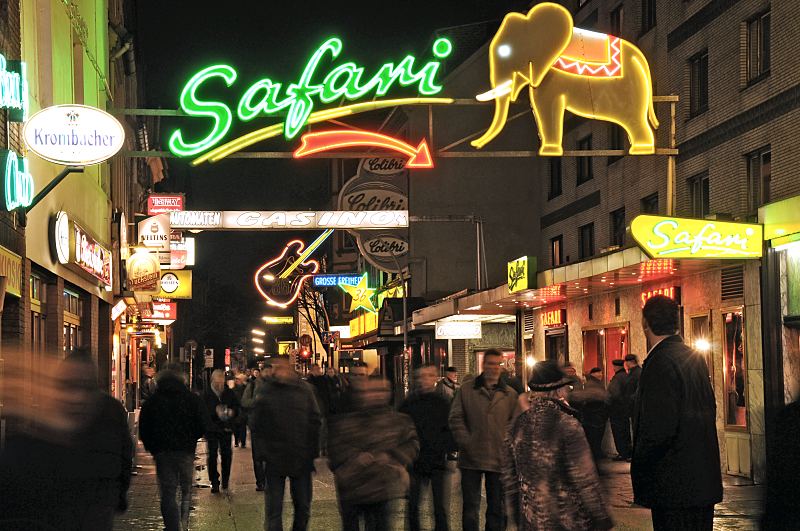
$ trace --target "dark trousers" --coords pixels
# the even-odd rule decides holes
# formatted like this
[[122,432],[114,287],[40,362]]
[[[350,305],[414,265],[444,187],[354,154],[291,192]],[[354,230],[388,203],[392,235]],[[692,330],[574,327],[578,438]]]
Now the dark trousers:
[[219,485],[220,481],[220,476],[217,469],[217,454],[219,453],[221,457],[222,469],[222,486],[227,489],[230,475],[232,460],[231,432],[224,432],[222,433],[211,433],[206,435],[208,451],[207,463],[209,479],[213,485]]
[[[307,529],[310,516],[310,511],[312,496],[312,480],[311,473],[309,472],[297,477],[288,477],[290,484],[290,491],[294,509],[294,513],[292,531],[303,531]],[[265,520],[265,530],[270,531],[282,531],[282,514],[286,477],[267,474],[266,479],[267,488],[265,493],[267,509]]]
[[[186,452],[173,451],[159,453],[155,457],[161,502],[160,506],[165,528],[165,531],[186,531],[188,527],[189,513],[191,504],[194,455]],[[180,495],[180,504],[175,500],[179,489]]]
[[611,428],[617,453],[623,458],[627,459],[631,457],[631,441],[630,418],[625,414],[620,415],[611,415],[610,418]]
[[247,431],[247,424],[244,422],[236,425],[233,432],[235,445],[236,444],[242,447],[246,447]]
[[587,441],[589,445],[595,463],[597,464],[603,456],[602,445],[603,437],[605,433],[605,423],[601,426],[594,424],[588,424],[584,423],[583,427]]
[[[266,462],[258,460],[255,453],[255,448],[252,452],[253,463],[253,467],[256,483],[257,486],[264,487],[266,482]],[[252,445],[252,436],[251,438],[251,447]]]
[[655,508],[651,509],[654,531],[671,531],[675,530],[688,531],[711,531],[713,527],[714,506],[708,506],[699,508]]
[[461,485],[463,501],[462,516],[462,527],[464,531],[479,531],[481,494],[481,480],[485,476],[485,484],[487,504],[485,531],[501,531],[505,529],[504,506],[501,473],[466,469],[461,469]]
[[435,519],[435,531],[449,531],[448,516],[450,505],[450,474],[448,470],[438,469],[432,471],[428,474],[412,471],[410,488],[408,516],[411,531],[417,531],[421,529],[419,516],[422,491],[430,484],[432,495],[432,501]]
[[389,501],[366,504],[355,504],[341,503],[340,507],[342,520],[343,531],[360,531],[360,518],[363,514],[364,520],[364,531],[387,531],[389,528]]

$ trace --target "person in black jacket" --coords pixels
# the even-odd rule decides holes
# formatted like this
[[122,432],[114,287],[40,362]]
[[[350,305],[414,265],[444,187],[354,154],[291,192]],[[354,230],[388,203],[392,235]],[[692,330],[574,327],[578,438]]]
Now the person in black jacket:
[[631,451],[630,410],[629,397],[627,393],[628,376],[624,367],[624,359],[613,359],[612,363],[615,369],[615,373],[608,385],[609,403],[609,416],[613,438],[618,455],[613,459],[617,461],[626,461],[630,459]]
[[282,530],[282,513],[286,479],[289,479],[294,512],[293,531],[306,530],[309,521],[312,495],[312,473],[315,459],[319,453],[319,439],[321,416],[314,390],[310,384],[300,379],[290,364],[288,357],[278,357],[272,361],[274,379],[266,383],[263,391],[257,398],[251,412],[251,443],[255,458],[265,463],[266,477],[266,503],[265,530]]
[[[161,500],[161,512],[166,531],[179,531],[188,529],[188,520],[191,503],[193,471],[193,465],[197,441],[205,432],[207,418],[204,406],[200,398],[189,391],[184,382],[180,365],[170,365],[156,375],[156,390],[149,400],[142,406],[139,419],[139,435],[146,450],[155,457]],[[180,486],[181,499],[180,510],[176,500],[176,492]]]
[[719,450],[716,428],[716,405],[704,357],[684,344],[679,334],[679,309],[676,302],[664,296],[655,296],[645,303],[642,324],[650,349],[642,370],[634,413],[634,436],[631,472],[635,503],[651,509],[654,530],[712,530],[714,505],[722,500],[722,487]]
[[213,370],[211,377],[211,386],[204,394],[204,400],[210,420],[207,429],[206,436],[208,447],[207,466],[212,493],[218,493],[220,486],[220,476],[217,469],[217,452],[221,455],[222,469],[222,488],[227,490],[229,481],[232,462],[232,435],[235,424],[241,409],[239,401],[234,392],[225,385],[225,373],[221,370]]
[[449,428],[448,420],[450,407],[450,400],[436,390],[436,368],[432,365],[424,365],[417,370],[416,377],[417,389],[409,395],[401,406],[399,412],[409,415],[413,421],[420,441],[420,451],[417,459],[413,464],[411,473],[408,517],[411,531],[420,531],[419,505],[422,491],[431,484],[435,523],[435,531],[449,531],[448,517],[450,506],[450,476],[447,466],[447,454],[457,448]]

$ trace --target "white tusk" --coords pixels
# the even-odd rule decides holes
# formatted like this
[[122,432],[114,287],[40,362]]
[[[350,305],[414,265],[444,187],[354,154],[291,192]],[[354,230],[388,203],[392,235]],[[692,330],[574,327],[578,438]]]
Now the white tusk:
[[499,97],[507,95],[511,93],[511,80],[509,80],[484,93],[480,94],[476,96],[476,100],[484,102],[493,100]]

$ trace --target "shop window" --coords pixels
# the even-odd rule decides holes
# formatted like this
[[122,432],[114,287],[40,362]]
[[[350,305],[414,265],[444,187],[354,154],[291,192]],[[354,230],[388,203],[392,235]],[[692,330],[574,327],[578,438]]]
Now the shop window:
[[36,275],[31,275],[29,280],[30,296],[31,300],[41,304],[46,302],[45,294],[46,292],[45,288],[45,284],[43,283],[42,278]]
[[621,38],[623,29],[624,19],[624,7],[621,3],[620,5],[611,11],[609,15],[610,29],[610,34]]
[[[625,133],[621,126],[614,123],[608,123],[609,145],[609,149],[616,150],[625,150]],[[607,157],[607,164],[610,165],[624,157],[615,155]]]
[[590,223],[579,228],[579,259],[585,259],[595,255],[594,228],[593,223]]
[[566,335],[564,327],[553,330],[546,330],[545,343],[546,353],[545,351],[546,359],[556,361],[561,366],[566,365],[569,361],[566,339]]
[[548,199],[552,199],[561,195],[562,193],[562,165],[561,158],[557,157],[552,157],[549,161],[550,185]]
[[762,205],[771,201],[771,150],[770,146],[766,146],[747,155],[748,187],[749,211],[754,212]]
[[656,0],[641,0],[641,21],[642,35],[657,25],[656,24]]
[[654,193],[643,198],[640,203],[640,209],[642,214],[658,214],[659,208],[658,197],[658,193]]
[[710,214],[709,183],[709,179],[708,172],[704,172],[689,179],[689,184],[690,196],[692,207],[692,216],[696,218],[704,218]]
[[[577,158],[577,186],[593,179],[593,169],[592,162],[593,158],[590,156],[581,156]],[[588,151],[592,150],[592,135],[588,135],[577,141],[577,151]]]
[[550,240],[551,259],[551,263],[553,267],[555,267],[563,264],[563,235],[558,235],[560,236],[555,237]]
[[615,246],[624,247],[625,243],[626,230],[625,213],[625,207],[613,211],[610,215],[610,224],[611,232],[610,245]]
[[747,36],[746,43],[746,59],[747,79],[748,83],[753,83],[758,81],[769,75],[770,69],[770,12],[768,11],[757,16],[747,22],[746,25]]
[[727,426],[747,428],[746,372],[746,357],[743,333],[744,328],[741,310],[723,313],[724,327],[723,345],[725,400],[725,421]]
[[689,59],[689,107],[690,117],[704,113],[708,108],[708,51],[706,50]]

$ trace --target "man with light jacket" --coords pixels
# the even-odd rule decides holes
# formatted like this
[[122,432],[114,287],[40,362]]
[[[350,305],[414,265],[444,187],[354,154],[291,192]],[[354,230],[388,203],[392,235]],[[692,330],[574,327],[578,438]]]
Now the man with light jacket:
[[467,377],[456,394],[452,406],[449,419],[450,428],[459,449],[458,465],[461,472],[461,487],[463,499],[462,512],[462,526],[465,531],[478,531],[481,496],[481,480],[485,478],[487,504],[486,515],[486,531],[495,531],[505,529],[504,505],[501,474],[503,467],[501,455],[507,428],[515,413],[518,395],[501,377],[502,352],[490,348],[484,353],[482,374],[476,378]]

